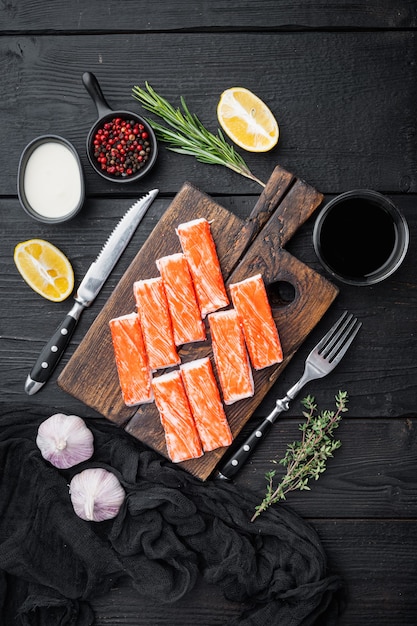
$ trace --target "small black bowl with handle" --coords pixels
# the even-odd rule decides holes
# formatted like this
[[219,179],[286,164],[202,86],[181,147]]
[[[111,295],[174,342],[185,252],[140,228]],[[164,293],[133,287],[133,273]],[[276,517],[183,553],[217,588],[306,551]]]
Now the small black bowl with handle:
[[108,181],[118,183],[127,183],[136,181],[144,177],[151,169],[157,160],[158,148],[155,133],[147,121],[133,112],[122,110],[113,110],[106,101],[96,77],[92,72],[85,72],[82,77],[82,81],[87,91],[96,105],[98,119],[89,131],[86,144],[87,154],[90,164],[97,173]]

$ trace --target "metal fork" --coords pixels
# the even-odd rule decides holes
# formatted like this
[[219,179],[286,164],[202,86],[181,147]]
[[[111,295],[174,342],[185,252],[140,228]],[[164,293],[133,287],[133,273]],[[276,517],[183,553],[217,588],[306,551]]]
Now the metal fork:
[[310,381],[324,377],[332,371],[341,360],[352,343],[362,324],[357,318],[345,311],[339,319],[329,331],[313,349],[306,359],[304,373],[297,383],[288,391],[284,398],[277,400],[275,408],[264,420],[259,427],[255,429],[243,444],[239,447],[225,464],[220,468],[217,478],[228,480],[233,478],[251,455],[258,444],[270,430],[279,415],[284,411],[288,411],[290,401],[294,399],[303,387]]

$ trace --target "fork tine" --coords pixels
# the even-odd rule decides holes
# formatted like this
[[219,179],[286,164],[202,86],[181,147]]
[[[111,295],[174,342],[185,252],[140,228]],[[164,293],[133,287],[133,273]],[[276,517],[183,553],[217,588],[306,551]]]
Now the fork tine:
[[349,314],[348,315],[346,311],[346,315],[339,319],[340,323],[336,331],[324,347],[319,353],[322,357],[327,359],[329,355],[333,349],[340,339],[344,337],[348,331],[353,319],[354,322],[354,318],[353,314]]
[[350,324],[348,328],[344,334],[337,343],[327,358],[331,362],[335,365],[340,361],[350,346],[355,337],[359,330],[362,325],[363,324],[356,319],[358,318],[354,318]]
[[346,319],[348,313],[346,310],[342,315],[331,328],[324,336],[315,347],[313,351],[318,351],[319,353],[329,344],[336,334],[338,334],[342,325]]

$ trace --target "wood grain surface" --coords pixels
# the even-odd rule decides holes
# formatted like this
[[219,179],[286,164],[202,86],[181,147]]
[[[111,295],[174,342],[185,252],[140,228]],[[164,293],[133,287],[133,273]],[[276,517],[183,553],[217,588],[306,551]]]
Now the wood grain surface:
[[[109,327],[110,319],[132,312],[135,308],[133,289],[134,281],[157,276],[156,259],[181,250],[175,228],[181,223],[203,217],[209,221],[226,285],[256,274],[261,273],[275,303],[273,314],[279,331],[284,354],[283,363],[253,373],[255,392],[252,397],[224,407],[234,438],[238,434],[302,343],[327,310],[338,293],[338,289],[317,273],[285,251],[283,247],[322,202],[323,196],[309,185],[277,166],[246,222],[242,221],[189,183],[185,183],[131,264],[58,380],[61,388],[125,429],[132,435],[167,457],[164,433],[156,406],[152,403],[133,408],[124,405],[119,385]],[[228,448],[219,448],[198,458],[183,462],[181,466],[203,480],[209,476]],[[209,356],[215,370],[209,333],[207,329],[208,341],[185,345],[178,351],[182,363]],[[284,303],[273,297],[276,285],[282,283],[289,284],[294,291],[293,300]]]
[[[177,106],[181,95],[210,130],[217,129],[216,108],[221,91],[237,84],[253,90],[271,107],[281,128],[277,148],[266,154],[241,153],[255,174],[267,182],[277,163],[325,194],[324,202],[349,189],[365,187],[387,194],[402,210],[410,226],[410,248],[402,267],[386,282],[364,289],[341,285],[338,297],[297,351],[236,439],[247,435],[300,376],[306,354],[346,308],[352,310],[363,322],[360,338],[334,373],[306,388],[322,407],[331,407],[338,388],[349,392],[349,407],[338,432],[343,445],[310,492],[291,493],[286,503],[317,528],[329,558],[329,567],[346,580],[347,606],[337,626],[416,626],[417,482],[416,478],[417,314],[417,115],[417,9],[415,0],[371,0],[357,4],[343,0],[312,0],[204,1],[152,2],[82,0],[76,3],[8,0],[0,4],[0,45],[2,145],[0,152],[0,392],[4,403],[24,402],[46,417],[57,411],[95,418],[99,413],[57,386],[57,380],[138,253],[186,181],[203,190],[247,228],[247,242],[252,242],[249,217],[261,194],[260,186],[220,166],[210,166],[161,147],[158,161],[149,178],[130,186],[115,186],[94,175],[86,159],[85,138],[96,117],[95,108],[80,80],[86,70],[95,72],[110,106],[144,112],[131,95],[132,86],[148,82]],[[50,303],[31,291],[18,274],[13,262],[14,245],[33,236],[48,239],[68,254],[79,282],[120,217],[142,193],[157,186],[161,191],[92,307],[84,312],[64,358],[46,387],[32,398],[23,393],[24,382],[42,347],[70,308],[71,302]],[[86,178],[87,199],[81,213],[63,227],[35,223],[22,210],[17,199],[16,178],[20,153],[32,138],[52,131],[72,141],[80,155]],[[220,626],[240,613],[242,607],[226,602],[217,589],[202,583],[176,604],[157,606],[123,583],[94,602],[97,626]],[[265,472],[275,468],[288,443],[297,438],[302,406],[295,401],[235,480],[241,490],[253,490],[261,499],[265,486]],[[313,214],[282,246],[291,256],[326,278],[312,247]],[[278,303],[283,296],[278,289],[273,295]]]
[[[369,187],[385,192],[404,193],[417,191],[415,141],[415,103],[417,99],[417,86],[413,69],[417,54],[417,44],[412,32],[405,30],[372,31],[363,36],[359,31],[336,32],[248,32],[231,37],[229,33],[145,32],[139,36],[127,33],[77,35],[70,32],[64,37],[44,33],[40,36],[6,34],[0,38],[0,54],[3,86],[2,123],[14,133],[14,141],[0,153],[0,186],[4,194],[16,194],[15,174],[22,149],[36,136],[52,132],[68,138],[79,152],[87,177],[87,190],[90,195],[111,193],[115,197],[132,192],[94,176],[85,153],[86,136],[97,116],[95,107],[81,82],[83,71],[95,72],[110,107],[146,113],[131,94],[133,85],[143,86],[146,80],[162,95],[178,107],[180,95],[211,131],[218,127],[215,113],[220,93],[232,85],[243,85],[258,94],[275,113],[280,127],[279,148],[265,155],[243,154],[245,160],[256,175],[265,182],[277,162],[324,193],[335,193],[354,188]],[[258,185],[225,169],[198,163],[189,157],[162,150],[157,163],[147,179],[134,185],[138,193],[162,185],[165,193],[175,194],[187,179],[210,195],[225,194],[259,193]],[[16,108],[25,117],[22,125],[16,117]],[[399,110],[402,123],[393,124]]]
[[265,31],[294,28],[303,29],[332,27],[360,29],[379,28],[409,28],[417,26],[417,17],[413,0],[396,0],[394,6],[391,0],[368,0],[365,7],[352,8],[352,4],[346,0],[335,0],[311,6],[311,0],[299,0],[289,3],[282,0],[265,0],[256,2],[245,0],[239,2],[238,17],[236,6],[228,0],[218,0],[208,3],[195,2],[191,3],[187,0],[178,0],[174,3],[168,2],[156,3],[152,0],[141,0],[140,11],[136,0],[124,0],[122,12],[118,0],[108,0],[105,11],[101,0],[87,0],[71,10],[65,0],[57,0],[49,6],[40,0],[26,0],[25,4],[11,1],[4,4],[4,31],[29,31],[42,32],[51,30],[61,32],[65,23],[65,31],[96,33],[101,30],[109,32],[150,32],[159,30],[180,31],[222,30],[239,32],[256,29]]

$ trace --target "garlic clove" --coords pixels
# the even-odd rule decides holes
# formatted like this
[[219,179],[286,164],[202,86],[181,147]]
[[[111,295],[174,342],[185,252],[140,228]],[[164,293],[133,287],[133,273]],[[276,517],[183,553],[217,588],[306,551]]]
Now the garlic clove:
[[48,418],[40,424],[37,436],[36,443],[41,452],[43,458],[59,469],[66,469],[78,464],[88,459],[92,456],[94,448],[93,435],[81,418],[77,416],[58,413]]
[[75,475],[71,481],[69,488],[70,496],[75,513],[81,518],[87,521],[94,521],[98,522],[114,518],[118,513],[125,498],[125,492],[118,479],[113,473],[102,468],[89,468]]

